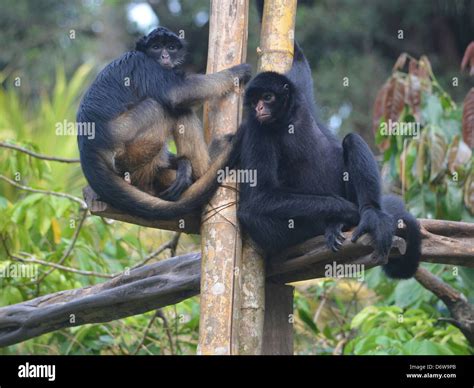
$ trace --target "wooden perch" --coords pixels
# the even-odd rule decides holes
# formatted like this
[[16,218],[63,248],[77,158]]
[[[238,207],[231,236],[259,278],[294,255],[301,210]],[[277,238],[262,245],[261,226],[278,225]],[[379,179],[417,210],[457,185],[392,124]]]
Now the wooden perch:
[[136,269],[103,283],[93,286],[59,292],[36,298],[32,300],[0,309],[0,347],[17,343],[59,329],[91,323],[105,322],[139,314],[172,304],[177,303],[199,293],[200,271],[200,254],[193,253],[187,255],[175,257]]
[[[200,253],[193,253],[187,255],[170,258],[153,264],[138,268],[108,281],[94,286],[58,292],[15,305],[0,308],[0,347],[20,342],[59,329],[91,323],[106,322],[142,313],[179,302],[199,293],[200,287]],[[325,277],[325,265],[335,262],[348,264],[363,259],[368,263],[366,268],[375,265],[370,258],[373,249],[363,243],[351,244],[349,233],[340,252],[335,254],[328,250],[321,238],[317,237],[289,250],[267,265],[267,280],[284,279],[287,283],[310,278]],[[453,255],[453,262],[461,262],[466,266],[474,268],[474,224],[429,220],[420,220],[425,231],[422,250],[423,254],[422,260],[426,261],[450,264],[443,254],[449,253],[449,243],[456,245],[462,243],[468,245],[466,252]],[[394,254],[403,249],[404,243],[396,237]],[[442,244],[438,256],[433,253],[436,249],[435,243],[441,240]],[[429,252],[429,257],[425,260],[425,252]],[[447,233],[448,237],[436,233]]]
[[125,213],[112,207],[106,203],[99,200],[97,195],[90,186],[88,186],[83,189],[83,195],[91,214],[110,219],[147,227],[186,233],[191,234],[199,234],[200,228],[200,214],[197,212],[181,218],[180,219],[164,221],[163,220],[151,221]]

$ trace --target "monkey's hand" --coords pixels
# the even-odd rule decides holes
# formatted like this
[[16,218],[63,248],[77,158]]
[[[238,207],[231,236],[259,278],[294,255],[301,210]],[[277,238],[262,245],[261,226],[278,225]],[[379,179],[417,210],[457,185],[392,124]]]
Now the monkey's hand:
[[172,185],[164,191],[158,194],[159,198],[170,201],[175,201],[179,199],[181,195],[187,188],[191,186],[193,182],[192,177],[192,169],[191,162],[186,158],[182,157],[177,159],[177,169],[176,178]]
[[379,260],[385,261],[392,246],[392,239],[395,233],[395,226],[393,218],[387,212],[373,208],[369,208],[362,211],[360,221],[352,236],[351,242],[355,242],[364,234],[368,233],[372,238],[375,246],[375,250]]
[[209,153],[211,160],[212,161],[216,160],[219,155],[223,152],[228,145],[232,143],[232,139],[234,138],[235,134],[226,134],[226,135],[213,138],[210,145],[209,146]]
[[343,224],[341,223],[335,223],[333,224],[328,224],[326,228],[325,234],[326,244],[333,252],[337,252],[342,246],[345,240],[345,236],[342,232]]
[[243,84],[245,84],[251,79],[252,71],[251,66],[247,64],[240,64],[229,68],[229,70],[233,75],[234,77],[238,78],[239,82]]

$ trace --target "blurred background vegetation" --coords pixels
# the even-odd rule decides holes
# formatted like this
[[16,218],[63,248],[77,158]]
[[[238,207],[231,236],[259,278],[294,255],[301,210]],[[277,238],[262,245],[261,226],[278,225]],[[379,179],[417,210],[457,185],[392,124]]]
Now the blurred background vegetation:
[[[474,0],[401,1],[393,2],[357,0],[299,0],[296,33],[314,71],[316,94],[323,120],[341,136],[350,131],[359,132],[380,155],[385,179],[391,190],[403,195],[415,216],[473,221],[472,188],[474,184],[472,149],[461,140],[463,100],[474,81],[459,69],[464,50],[474,36]],[[189,70],[204,72],[206,65],[209,5],[207,0],[77,0],[3,0],[0,16],[0,37],[3,43],[0,53],[0,141],[13,143],[44,154],[70,158],[78,157],[75,136],[56,136],[55,124],[64,120],[73,121],[80,97],[97,72],[112,59],[134,46],[134,41],[158,24],[176,31],[183,29],[190,44]],[[13,304],[52,292],[99,283],[107,276],[138,264],[197,249],[199,240],[194,236],[181,236],[177,248],[152,256],[159,245],[173,237],[171,233],[88,217],[76,237],[76,233],[84,217],[77,203],[66,198],[25,191],[3,180],[0,184],[0,269],[18,260],[40,271],[39,280],[0,276],[0,306]],[[450,314],[444,305],[414,280],[395,282],[387,280],[378,268],[367,272],[364,281],[321,279],[298,285],[295,301],[296,353],[303,354],[469,354],[473,351],[459,330],[437,319]],[[196,348],[199,317],[199,298],[192,298],[176,306],[106,324],[86,325],[49,334],[0,350],[0,354],[193,354]],[[387,140],[374,135],[372,109],[378,92],[390,76],[401,80],[408,77],[402,68],[392,71],[393,64],[403,51],[415,58],[426,55],[431,63],[430,88],[423,89],[418,106],[403,104],[395,119],[409,122],[418,116],[422,131],[421,140],[400,137]],[[19,184],[43,190],[68,193],[80,198],[85,183],[79,165],[44,161],[10,149],[0,148],[1,175]],[[474,271],[442,265],[425,265],[434,273],[474,301]],[[255,11],[252,5],[249,32],[248,62],[256,66],[259,28]],[[50,262],[63,264],[66,270],[49,267]],[[453,172],[460,178],[453,182]]]

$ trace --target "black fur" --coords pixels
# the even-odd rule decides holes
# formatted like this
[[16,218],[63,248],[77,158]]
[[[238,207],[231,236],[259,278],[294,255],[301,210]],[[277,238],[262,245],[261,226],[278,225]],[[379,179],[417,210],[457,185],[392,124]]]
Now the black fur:
[[[325,235],[329,246],[336,252],[342,242],[341,231],[345,228],[356,226],[354,241],[364,233],[369,233],[374,239],[377,252],[384,257],[389,251],[398,220],[402,218],[407,226],[406,236],[408,244],[407,253],[401,258],[391,260],[384,268],[388,276],[398,278],[408,278],[414,275],[420,258],[420,233],[416,220],[405,210],[402,200],[391,196],[382,197],[380,178],[376,162],[366,143],[356,134],[347,135],[341,143],[333,134],[317,121],[312,85],[311,71],[304,54],[296,43],[294,61],[291,71],[285,76],[269,72],[260,74],[248,85],[244,102],[246,111],[245,120],[239,132],[240,151],[239,168],[257,170],[257,185],[253,187],[244,183],[240,185],[240,198],[238,218],[246,231],[268,257],[290,246],[317,235]],[[276,120],[262,123],[257,118],[255,112],[256,101],[264,93],[275,93],[276,100],[274,112]],[[348,173],[348,181],[344,181],[344,173]],[[261,11],[263,2],[258,2]]]
[[[83,97],[77,115],[77,123],[95,123],[95,139],[90,139],[84,134],[78,134],[78,142],[83,172],[89,183],[100,199],[125,212],[147,219],[173,219],[197,210],[210,199],[218,184],[212,170],[205,174],[192,185],[196,187],[193,196],[174,202],[165,201],[147,194],[124,182],[110,156],[116,145],[109,123],[123,113],[137,106],[145,106],[149,100],[151,106],[156,102],[172,117],[178,117],[189,112],[193,103],[199,98],[206,99],[198,94],[210,92],[203,87],[207,79],[205,75],[196,75],[192,78],[184,73],[181,68],[186,52],[186,42],[166,28],[160,27],[138,41],[135,50],[126,53],[105,67],[98,75]],[[175,201],[186,188],[192,183],[188,161],[169,157],[170,167],[174,164],[177,171],[177,178],[171,187],[163,193],[162,198]],[[245,83],[250,77],[250,67],[243,63],[228,70]],[[169,92],[181,90],[183,95]],[[163,127],[163,132],[170,129]]]

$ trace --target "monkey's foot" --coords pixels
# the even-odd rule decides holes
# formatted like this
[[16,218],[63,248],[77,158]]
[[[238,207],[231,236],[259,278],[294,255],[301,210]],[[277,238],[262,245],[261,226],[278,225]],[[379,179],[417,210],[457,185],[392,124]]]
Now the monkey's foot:
[[326,245],[334,252],[338,252],[341,247],[346,239],[342,231],[343,224],[332,224],[327,226],[325,233]]
[[176,180],[169,188],[158,194],[158,197],[164,200],[171,201],[177,201],[185,190],[192,185],[192,181],[184,180]]

